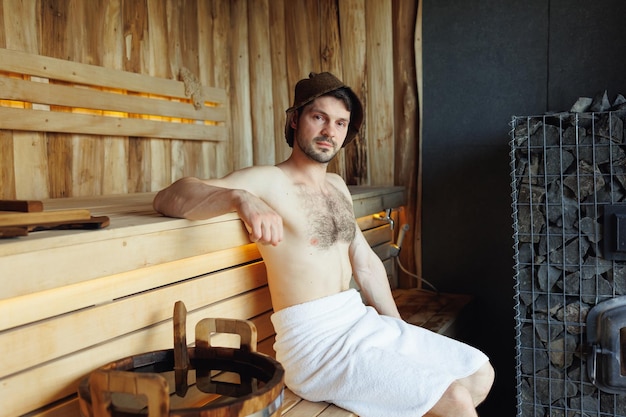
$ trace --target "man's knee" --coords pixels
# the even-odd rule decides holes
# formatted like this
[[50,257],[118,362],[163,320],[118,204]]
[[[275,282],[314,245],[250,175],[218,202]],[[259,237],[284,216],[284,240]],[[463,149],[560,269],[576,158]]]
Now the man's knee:
[[475,416],[475,406],[472,396],[467,387],[462,384],[458,381],[454,381],[448,388],[436,404],[426,415],[427,416],[439,417],[456,416]]
[[495,372],[489,361],[476,372],[468,377],[456,381],[451,384],[440,399],[435,405],[425,416],[477,416],[475,409],[477,405],[484,401],[491,389],[495,376]]
[[488,361],[474,374],[460,382],[469,390],[476,405],[482,403],[486,398],[490,391],[495,379],[495,371],[492,365]]

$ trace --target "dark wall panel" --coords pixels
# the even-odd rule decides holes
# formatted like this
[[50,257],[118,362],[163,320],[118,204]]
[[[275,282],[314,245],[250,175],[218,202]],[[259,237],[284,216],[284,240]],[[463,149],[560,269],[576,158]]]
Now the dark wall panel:
[[626,96],[626,3],[622,0],[604,0],[591,2],[586,0],[550,0],[550,24],[548,110],[555,111],[569,110],[579,96],[591,97],[606,90],[612,102],[618,92]]
[[509,162],[508,125],[512,115],[543,111],[546,106],[548,19],[548,4],[543,0],[535,0],[522,2],[471,0],[462,3],[452,0],[425,0],[423,12],[424,31],[423,210],[423,270],[425,278],[435,283],[440,290],[476,294],[478,319],[470,342],[484,350],[491,358],[497,372],[497,381],[491,396],[481,410],[481,416],[515,415],[514,332],[513,299],[513,264]]

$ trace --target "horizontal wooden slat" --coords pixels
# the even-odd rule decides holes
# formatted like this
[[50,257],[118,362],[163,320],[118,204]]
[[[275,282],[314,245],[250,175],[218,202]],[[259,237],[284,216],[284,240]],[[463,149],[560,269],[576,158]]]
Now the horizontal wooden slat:
[[44,223],[52,223],[66,221],[72,221],[87,220],[91,218],[90,210],[80,209],[73,210],[48,211],[40,212],[32,212],[28,213],[0,211],[0,226],[4,227],[9,226],[32,225]]
[[[58,132],[72,134],[210,141],[226,141],[228,132],[225,124],[228,108],[225,90],[201,86],[196,80],[189,81],[188,92],[183,82],[35,55],[0,48],[0,71],[7,76],[0,78],[0,100],[27,103],[21,106],[10,105],[0,108],[0,129],[41,132]],[[18,79],[21,75],[42,77],[35,80]],[[200,93],[188,98],[187,93],[195,90]],[[59,85],[58,81],[79,85]]]
[[[0,242],[0,255],[7,255],[81,244],[105,239],[157,232],[238,219],[237,215],[232,213],[209,220],[192,222],[187,220],[164,217],[154,211],[151,204],[156,192],[119,195],[51,199],[43,201],[45,210],[89,209],[94,216],[110,216],[111,224],[106,233],[56,231],[30,235],[25,239]],[[378,220],[373,220],[372,215],[385,209],[378,195],[368,190],[369,187],[357,186],[349,186],[354,203],[360,202],[369,207],[373,207],[373,211],[358,215],[359,226],[363,230],[386,225]],[[385,187],[381,192],[391,194],[402,194],[403,187],[389,187],[390,191]]]
[[282,412],[282,417],[358,417],[357,415],[334,405],[324,402],[312,402],[302,399],[296,395],[287,388],[284,393],[284,398]]
[[459,317],[461,312],[469,306],[473,300],[473,296],[465,294],[439,293],[421,290],[411,289],[396,289],[393,292],[396,303],[403,319],[412,324],[420,326],[439,333],[454,336],[450,334],[449,329]]
[[317,416],[325,409],[330,405],[328,403],[320,402],[312,402],[301,400],[294,403],[289,410],[283,412],[283,417],[306,416],[310,416],[312,417]]
[[[12,416],[21,415],[61,399],[75,394],[79,381],[93,370],[112,361],[136,354],[162,349],[172,348],[172,320],[167,320],[147,329],[131,333],[123,337],[79,351],[75,353],[10,376],[1,380],[3,403],[0,409],[0,416]],[[228,299],[188,313],[187,320],[187,334],[193,334],[195,323],[206,317],[220,317],[250,319],[257,324],[256,317],[272,309],[267,286],[256,290]],[[28,397],[28,401],[24,401],[23,393],[26,388],[31,392],[38,393]],[[39,344],[41,349],[45,349],[45,344]],[[265,320],[267,315],[258,317]],[[258,324],[258,328],[265,327]]]
[[[172,97],[187,98],[183,82],[179,81],[149,76],[97,66],[69,61],[0,48],[0,70],[22,74],[26,74],[74,83],[89,85],[95,85],[115,89],[122,89],[132,91]],[[202,92],[206,101],[226,103],[226,91],[218,88],[212,88],[204,86]]]
[[236,265],[261,259],[255,244],[247,245],[187,258],[91,280],[16,297],[0,300],[0,331],[50,317],[59,315],[141,292],[149,288],[155,288]]
[[108,228],[88,233],[101,233],[100,240],[89,242],[78,242],[72,245],[34,252],[26,252],[0,257],[0,269],[2,276],[19,276],[19,280],[6,280],[0,290],[0,299],[19,296],[128,271],[152,265],[156,265],[213,251],[226,249],[244,245],[249,243],[248,235],[239,219],[214,223],[202,223],[188,222],[189,227],[132,236],[123,236],[107,239]]
[[246,245],[151,266],[74,284],[37,292],[19,297],[8,298],[0,301],[0,331],[78,310],[94,305],[101,304],[119,298],[135,294],[146,290],[172,284],[183,280],[260,259],[260,255],[254,243]]
[[28,417],[81,417],[80,413],[79,404],[77,396],[72,396],[48,406],[45,406],[32,412],[28,413]]
[[130,113],[134,115],[146,115],[166,117],[172,117],[225,123],[227,114],[225,106],[215,107],[204,106],[196,110],[191,102],[185,101],[174,101],[143,96],[121,94],[113,91],[105,91],[17,79],[9,78],[0,78],[0,99],[14,100],[40,104],[63,106],[70,108],[90,109],[126,113]]
[[[70,315],[65,315],[27,326],[23,326],[0,333],[0,346],[14,346],[9,351],[0,356],[0,377],[9,375],[40,363],[66,355],[87,347],[160,322],[172,316],[172,306],[179,297],[184,296],[183,300],[189,311],[267,284],[264,264],[259,263],[227,270],[129,297],[117,301],[78,311]],[[22,343],[26,340],[45,340],[45,349],[41,349],[41,343]]]
[[348,186],[353,196],[354,211],[357,218],[368,215],[380,212],[390,208],[397,208],[406,204],[404,187],[397,186],[391,187]]
[[42,110],[11,108],[0,107],[0,124],[3,129],[45,132],[61,132],[65,133],[116,136],[126,136],[189,140],[200,140],[223,141],[227,140],[227,130],[225,126],[185,123],[173,123],[141,119],[112,117],[87,114],[53,112]]
[[0,200],[0,210],[5,211],[30,212],[39,212],[43,211],[43,202],[36,200]]
[[386,243],[391,243],[392,236],[391,231],[389,225],[382,225],[382,226],[364,231],[363,234],[370,246],[375,246]]

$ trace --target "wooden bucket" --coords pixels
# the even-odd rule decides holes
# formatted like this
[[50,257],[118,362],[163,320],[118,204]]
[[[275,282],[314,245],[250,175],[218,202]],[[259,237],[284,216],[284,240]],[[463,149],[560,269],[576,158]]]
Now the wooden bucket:
[[[209,318],[200,321],[196,326],[196,347],[187,347],[184,332],[186,311],[182,302],[177,302],[174,311],[174,349],[155,351],[136,355],[115,361],[99,368],[81,381],[78,391],[80,410],[82,417],[124,417],[142,415],[152,417],[263,417],[280,416],[284,387],[284,371],[280,363],[266,355],[256,352],[256,329],[253,323],[243,320]],[[233,333],[240,337],[240,348],[211,346],[211,334]]]

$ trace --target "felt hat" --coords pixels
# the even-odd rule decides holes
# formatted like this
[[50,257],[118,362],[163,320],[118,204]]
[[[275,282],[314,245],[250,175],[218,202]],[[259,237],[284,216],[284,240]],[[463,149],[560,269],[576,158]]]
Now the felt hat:
[[328,72],[317,73],[311,72],[308,77],[297,82],[295,89],[294,104],[286,110],[287,118],[285,128],[285,135],[288,144],[293,144],[294,135],[294,131],[290,124],[292,113],[297,110],[308,104],[317,98],[333,91],[340,89],[344,89],[351,99],[352,105],[348,130],[343,146],[344,147],[353,140],[360,128],[363,121],[363,110],[362,103],[354,92],[341,81],[332,74]]

